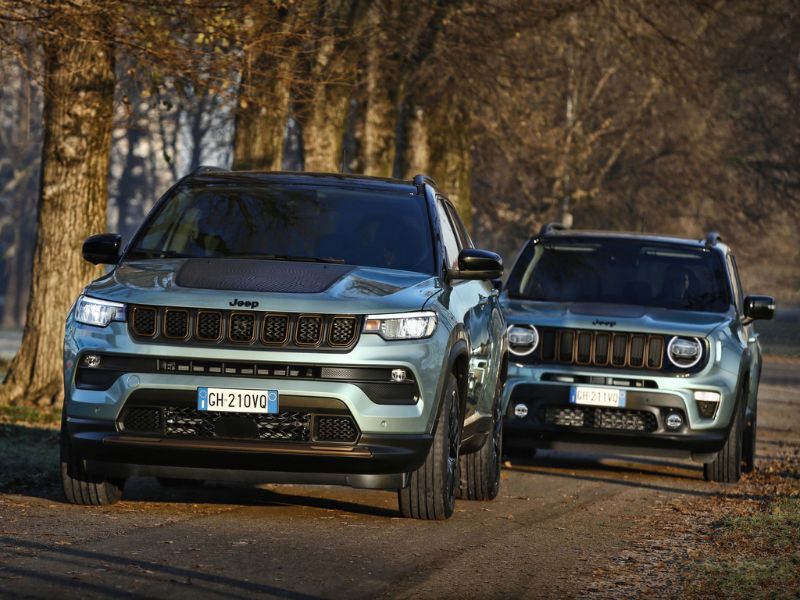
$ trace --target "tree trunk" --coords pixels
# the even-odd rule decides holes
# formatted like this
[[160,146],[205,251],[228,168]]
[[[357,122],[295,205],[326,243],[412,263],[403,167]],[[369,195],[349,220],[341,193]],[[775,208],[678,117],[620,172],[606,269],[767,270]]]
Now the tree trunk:
[[304,170],[315,172],[338,172],[342,170],[343,154],[343,143],[347,120],[352,87],[356,77],[357,58],[353,52],[352,37],[358,37],[353,32],[357,25],[360,4],[354,0],[341,0],[323,4],[324,9],[319,18],[316,34],[317,40],[309,70],[309,85],[300,93],[298,119],[302,131]]
[[[82,260],[80,250],[85,236],[105,230],[108,174],[114,86],[113,49],[110,43],[94,41],[77,33],[73,36],[52,36],[45,41],[45,102],[43,120],[44,127],[37,236],[34,257],[31,291],[22,346],[10,366],[4,385],[0,390],[0,403],[50,405],[63,401],[62,353],[65,315],[84,285],[102,272]],[[92,32],[106,32],[108,23],[93,23]]]
[[[271,18],[255,32],[252,45],[246,50],[239,91],[239,102],[236,109],[235,120],[233,168],[239,170],[282,170],[285,135],[290,108],[290,94],[294,70],[297,62],[298,40],[307,26],[308,12],[313,7],[309,5],[304,7],[277,8]],[[254,16],[254,22],[262,21],[264,17]]]
[[445,101],[431,115],[420,107],[412,107],[408,109],[409,116],[405,125],[407,142],[404,149],[405,177],[409,178],[421,173],[431,176],[435,181],[439,190],[453,203],[468,230],[472,229],[471,176],[472,160],[471,139],[469,122],[464,112]]
[[382,12],[384,8],[381,3],[373,3],[367,8],[366,21],[368,35],[366,42],[366,106],[363,129],[363,141],[364,173],[369,176],[392,177],[395,158],[395,127],[398,117],[397,94],[398,90],[397,67],[386,55],[386,49],[389,45],[389,31],[387,26],[390,22]]

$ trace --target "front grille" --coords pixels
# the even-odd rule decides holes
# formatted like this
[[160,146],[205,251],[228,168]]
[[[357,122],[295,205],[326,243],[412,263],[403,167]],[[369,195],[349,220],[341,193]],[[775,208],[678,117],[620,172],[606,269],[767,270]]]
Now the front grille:
[[358,432],[351,417],[343,417],[338,416],[334,417],[319,417],[317,420],[317,430],[316,439],[320,441],[354,442],[358,436]]
[[586,407],[548,407],[545,412],[545,423],[552,425],[570,427],[577,427],[612,430],[649,432],[654,431],[658,428],[656,416],[652,412],[634,410]]
[[613,333],[582,330],[543,328],[540,333],[540,342],[538,357],[542,362],[596,366],[660,369],[663,365],[664,337],[660,335],[649,335],[634,333]]
[[282,347],[292,349],[312,347],[330,351],[346,351],[357,343],[361,327],[361,317],[347,315],[324,315],[263,313],[246,311],[225,311],[144,306],[132,306],[130,310],[129,331],[134,338],[168,342],[183,340],[189,343],[224,345]]

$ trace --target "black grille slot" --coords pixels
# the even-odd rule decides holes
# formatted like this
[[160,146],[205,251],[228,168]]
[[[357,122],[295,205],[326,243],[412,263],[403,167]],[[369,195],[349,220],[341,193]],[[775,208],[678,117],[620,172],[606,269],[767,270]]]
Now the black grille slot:
[[648,344],[648,351],[647,364],[648,368],[655,369],[661,368],[663,357],[663,349],[664,345],[663,338],[659,337],[650,337]]
[[612,339],[612,344],[611,363],[615,366],[624,366],[626,361],[627,340],[627,336],[623,334],[615,334]]
[[222,316],[220,312],[199,311],[197,315],[197,338],[204,341],[215,341],[220,339],[222,332]]
[[540,332],[540,347],[538,353],[539,361],[596,366],[610,365],[616,367],[659,369],[663,367],[664,337],[660,335],[648,335],[637,333],[615,333],[578,330],[543,328]]
[[295,336],[295,340],[298,345],[316,345],[320,342],[322,323],[322,317],[318,316],[311,316],[305,315],[298,318],[297,330]]
[[262,341],[266,344],[283,344],[288,341],[289,333],[289,319],[288,315],[276,315],[270,314],[265,317],[263,328]]
[[352,418],[350,417],[332,416],[334,417],[317,417],[316,422],[316,440],[321,441],[350,442],[355,442],[358,436],[358,431]]
[[165,309],[164,324],[164,335],[169,338],[178,339],[183,339],[188,337],[189,329],[189,318],[188,311],[181,309]]
[[357,321],[354,317],[334,317],[331,322],[329,338],[329,343],[334,346],[348,346],[355,340]]
[[658,428],[656,416],[648,411],[602,408],[576,407],[548,407],[545,412],[545,420],[547,424],[565,427],[580,427],[596,429],[651,432]]
[[132,407],[126,408],[120,420],[120,429],[124,431],[139,432],[161,432],[163,428],[161,418],[161,409],[153,407]]
[[630,351],[629,364],[633,367],[642,367],[644,364],[645,350],[646,338],[642,335],[632,335],[630,342]]
[[228,335],[231,341],[238,342],[251,342],[255,336],[255,318],[253,314],[247,313],[235,313],[231,315]]
[[591,360],[591,348],[592,336],[590,332],[581,332],[578,334],[577,355],[576,360],[578,364],[588,364]]
[[156,335],[157,312],[156,309],[148,307],[134,307],[132,310],[132,319],[131,321],[133,333],[138,336],[147,337],[152,337]]

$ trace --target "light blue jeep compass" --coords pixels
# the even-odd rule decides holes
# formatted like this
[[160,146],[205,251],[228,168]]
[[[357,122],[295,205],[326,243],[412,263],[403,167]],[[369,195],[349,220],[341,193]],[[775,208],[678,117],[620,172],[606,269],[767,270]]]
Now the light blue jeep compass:
[[336,175],[232,172],[205,167],[180,181],[159,201],[123,252],[117,234],[93,235],[83,246],[86,260],[114,265],[110,273],[87,286],[67,317],[64,359],[66,390],[62,442],[62,476],[67,500],[81,504],[107,504],[120,498],[126,476],[156,476],[165,484],[186,479],[335,484],[397,490],[402,515],[438,520],[452,515],[455,496],[491,500],[499,487],[502,423],[499,400],[506,369],[507,334],[492,281],[503,271],[498,255],[475,249],[453,207],[424,175],[405,181]]
[[509,450],[530,448],[614,450],[641,454],[691,457],[704,464],[705,479],[735,483],[743,470],[753,470],[757,427],[757,393],[761,368],[761,351],[752,321],[773,317],[774,300],[767,296],[744,296],[732,251],[715,233],[699,240],[616,233],[568,231],[557,225],[548,225],[525,245],[507,280],[501,300],[509,327],[510,368],[503,401],[506,408],[506,444]]

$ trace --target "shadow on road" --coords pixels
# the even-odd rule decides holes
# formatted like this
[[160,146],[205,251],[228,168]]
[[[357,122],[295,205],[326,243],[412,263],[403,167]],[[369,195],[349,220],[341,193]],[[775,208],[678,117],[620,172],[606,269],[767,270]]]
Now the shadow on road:
[[[702,466],[697,464],[674,462],[650,458],[611,456],[589,456],[570,454],[552,454],[548,453],[528,460],[515,462],[505,468],[510,471],[522,474],[563,478],[621,486],[641,488],[674,494],[701,497],[720,497],[759,500],[760,496],[736,492],[737,487],[704,482],[702,478]],[[660,469],[646,468],[646,466],[663,467]]]
[[[103,570],[117,573],[104,573],[102,579],[113,581],[134,577],[148,578],[159,575],[170,577],[169,581],[188,591],[194,586],[201,586],[205,592],[212,588],[222,597],[237,598],[246,598],[256,594],[268,594],[276,597],[303,600],[316,600],[320,597],[292,591],[271,585],[259,584],[191,569],[181,568],[150,561],[119,556],[112,554],[62,546],[55,547],[40,543],[8,537],[0,537],[0,546],[26,556],[34,555],[39,563],[45,560],[70,565],[87,572],[71,571],[66,575],[56,575],[39,568],[29,568],[7,565],[2,568],[3,576],[22,577],[63,585],[68,589],[79,589],[96,595],[100,594],[112,597],[141,597],[140,593],[123,590],[116,586],[101,584],[95,565],[102,564]],[[80,579],[82,575],[91,576],[92,582]]]

